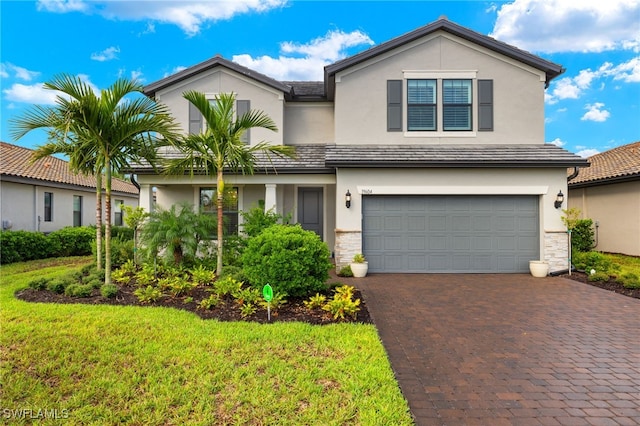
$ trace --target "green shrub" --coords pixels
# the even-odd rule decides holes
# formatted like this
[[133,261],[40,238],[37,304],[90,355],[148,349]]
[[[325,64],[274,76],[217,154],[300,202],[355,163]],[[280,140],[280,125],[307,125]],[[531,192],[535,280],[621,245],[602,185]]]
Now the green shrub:
[[145,304],[155,302],[161,299],[163,295],[162,291],[154,286],[149,285],[143,288],[139,288],[134,291],[134,294],[138,299],[141,303]]
[[[134,254],[134,240],[122,240],[117,238],[111,239],[111,258],[112,268],[118,268],[130,260],[133,260]],[[95,240],[91,244],[93,257],[97,256],[97,244]],[[104,265],[105,263],[105,255],[106,257],[105,242],[103,238],[102,243],[102,259]]]
[[254,314],[257,310],[256,306],[252,303],[247,302],[242,305],[240,309],[240,313],[242,318],[246,318]]
[[609,274],[605,272],[598,271],[594,273],[589,273],[587,277],[588,281],[595,282],[604,282],[608,281],[610,277]]
[[78,284],[71,284],[66,287],[64,291],[65,295],[72,297],[87,297],[91,296],[93,291],[93,287],[88,284],[84,285]]
[[622,284],[625,288],[632,289],[640,288],[640,278],[637,274],[630,272],[620,276],[617,280]]
[[216,306],[220,303],[221,299],[217,294],[213,294],[208,297],[208,298],[201,300],[201,301],[198,306],[201,309],[205,310],[209,310]]
[[0,263],[5,264],[52,257],[59,250],[59,246],[56,241],[50,241],[44,234],[39,232],[19,231],[0,231]]
[[49,284],[50,279],[45,277],[41,277],[30,281],[28,284],[29,287],[36,290],[45,290],[47,287],[48,282]]
[[264,230],[283,221],[285,222],[289,220],[274,212],[273,210],[265,211],[264,206],[264,202],[260,202],[258,206],[250,209],[249,211],[241,212],[243,223],[241,226],[244,233],[249,237],[256,237]]
[[113,298],[117,295],[118,291],[118,287],[116,285],[112,284],[105,284],[100,287],[100,292],[103,297],[108,298]]
[[230,296],[235,297],[240,291],[242,286],[242,282],[236,280],[230,276],[226,276],[215,281],[213,285],[213,293],[220,297]]
[[98,289],[101,288],[104,283],[104,281],[96,278],[91,278],[93,279],[87,280],[85,285],[89,286],[92,288]]
[[112,239],[117,239],[123,241],[134,241],[134,229],[124,226],[112,226],[111,231]]
[[237,304],[243,305],[248,303],[251,304],[255,304],[260,301],[262,297],[261,293],[257,289],[252,287],[247,287],[249,288],[244,288],[240,290],[235,294],[233,295],[236,300]]
[[61,278],[55,278],[48,282],[46,289],[50,291],[58,294],[62,294],[64,293],[67,286],[71,284],[71,283]]
[[602,272],[607,274],[611,274],[618,270],[619,266],[613,263],[611,260],[601,253],[593,251],[587,252],[579,252],[573,253],[573,257],[572,262],[578,270],[582,270],[589,274],[593,269],[597,272]]
[[209,269],[202,265],[200,265],[190,271],[191,275],[193,281],[200,285],[211,285],[215,280],[216,276],[213,270]]
[[311,297],[307,300],[303,302],[304,306],[311,310],[318,309],[322,308],[325,304],[326,300],[326,296],[316,293],[316,295]]
[[90,227],[66,227],[59,230],[52,232],[48,235],[48,239],[58,246],[58,250],[55,254],[56,257],[73,256],[84,256],[92,253],[92,243],[95,239],[95,229]]
[[569,230],[571,230],[571,243],[573,252],[587,252],[593,249],[594,242],[593,220],[589,219],[584,219],[580,218],[581,214],[580,210],[576,208],[572,208],[562,211],[566,214],[561,218]]
[[245,273],[252,286],[260,289],[267,283],[271,285],[275,291],[287,294],[292,297],[306,296],[325,289],[325,283],[329,276],[328,270],[332,267],[330,260],[330,253],[326,245],[316,233],[304,230],[299,226],[275,225],[266,229],[257,236],[249,239],[248,244],[242,259]]
[[237,281],[243,283],[248,281],[244,272],[242,268],[237,266],[224,266],[220,278],[230,277]]
[[355,319],[359,310],[360,299],[353,299],[355,287],[345,285],[340,287],[336,287],[334,297],[323,306],[322,308],[330,313],[334,319],[345,319],[345,316],[349,316]]
[[350,265],[345,265],[347,266],[342,267],[338,273],[338,276],[343,277],[353,277],[353,273]]

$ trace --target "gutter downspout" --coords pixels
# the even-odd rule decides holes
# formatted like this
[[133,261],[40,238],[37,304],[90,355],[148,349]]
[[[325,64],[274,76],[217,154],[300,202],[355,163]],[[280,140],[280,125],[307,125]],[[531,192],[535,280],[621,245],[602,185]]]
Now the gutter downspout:
[[567,182],[569,182],[575,178],[579,173],[579,167],[574,167],[574,172],[570,175],[567,178]]

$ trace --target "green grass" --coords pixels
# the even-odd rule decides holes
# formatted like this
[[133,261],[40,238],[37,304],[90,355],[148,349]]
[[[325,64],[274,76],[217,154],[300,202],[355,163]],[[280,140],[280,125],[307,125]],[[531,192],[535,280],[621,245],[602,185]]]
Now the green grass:
[[[90,305],[36,304],[19,301],[12,295],[35,277],[61,275],[88,262],[88,258],[68,258],[7,265],[0,270],[0,299],[2,331],[0,335],[1,374],[0,417],[5,419],[17,413],[10,424],[31,424],[31,417],[57,415],[74,424],[109,424],[154,425],[164,424],[209,425],[213,424],[400,425],[412,424],[407,404],[398,387],[374,326],[359,324],[341,324],[322,326],[294,323],[261,325],[254,323],[226,323],[202,319],[188,312],[161,308]],[[47,419],[41,424],[59,424],[60,420]]]

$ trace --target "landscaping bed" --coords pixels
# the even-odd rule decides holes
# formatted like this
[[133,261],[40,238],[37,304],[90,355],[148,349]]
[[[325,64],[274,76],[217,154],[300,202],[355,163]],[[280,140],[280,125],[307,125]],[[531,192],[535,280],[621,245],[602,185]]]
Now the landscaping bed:
[[561,277],[570,279],[591,285],[600,288],[618,293],[627,296],[640,299],[640,288],[626,288],[620,283],[612,279],[605,281],[589,281],[586,273],[578,271],[573,271],[570,276],[568,273],[559,275]]
[[[39,290],[28,288],[16,292],[16,298],[26,301],[39,303],[84,304],[94,305],[99,304],[129,306],[155,306],[175,308],[192,312],[204,319],[213,319],[221,321],[248,321],[262,323],[296,321],[317,325],[354,322],[372,324],[368,310],[360,292],[355,290],[353,299],[361,299],[356,319],[346,315],[344,319],[334,319],[330,313],[321,309],[309,309],[304,304],[305,298],[287,298],[287,303],[277,309],[272,310],[269,322],[267,309],[259,309],[253,314],[246,316],[242,316],[240,307],[235,299],[224,300],[219,304],[211,309],[199,309],[199,303],[210,296],[209,287],[199,286],[190,291],[187,295],[178,297],[166,296],[155,302],[142,304],[134,293],[137,287],[130,285],[121,285],[116,296],[112,298],[107,298],[102,296],[99,289],[94,289],[91,295],[87,297],[73,297],[44,290]],[[328,300],[332,292],[327,291],[326,295]]]

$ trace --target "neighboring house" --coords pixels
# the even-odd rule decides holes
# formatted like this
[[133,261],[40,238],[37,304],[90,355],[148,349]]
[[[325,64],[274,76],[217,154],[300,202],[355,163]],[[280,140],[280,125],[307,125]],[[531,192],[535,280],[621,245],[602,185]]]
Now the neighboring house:
[[569,207],[580,209],[582,217],[593,219],[595,227],[597,244],[595,248],[600,251],[640,256],[640,141],[638,141],[589,157],[590,167],[586,169],[580,168],[577,175],[571,169],[569,180]]
[[[276,121],[279,133],[253,128],[245,139],[251,144],[264,140],[296,147],[297,158],[263,161],[259,172],[252,176],[227,174],[227,187],[235,187],[237,203],[227,208],[227,216],[239,221],[238,212],[256,206],[260,200],[281,214],[291,213],[293,221],[318,233],[333,251],[338,268],[350,262],[353,255],[362,251],[369,261],[369,272],[528,272],[528,260],[548,259],[552,271],[567,269],[567,235],[561,219],[562,211],[554,207],[558,191],[567,192],[566,167],[587,166],[587,161],[556,146],[544,143],[544,92],[550,81],[564,71],[563,67],[443,19],[328,66],[322,82],[278,81],[217,56],[144,87],[147,95],[167,105],[187,133],[201,130],[202,120],[181,94],[194,89],[213,99],[216,93],[235,92],[238,113],[249,108],[263,110]],[[163,176],[140,164],[134,168],[141,186],[141,206],[151,209],[155,186],[158,205],[165,207],[184,200],[209,209],[215,176]],[[176,155],[171,149],[163,149],[163,156]]]
[[[47,157],[30,164],[32,150],[0,141],[0,196],[2,229],[50,232],[69,226],[81,226],[96,225],[96,177],[71,173],[68,162],[54,157]],[[112,224],[122,226],[123,216],[121,204],[138,207],[138,188],[132,184],[123,180],[114,178],[112,184]]]

